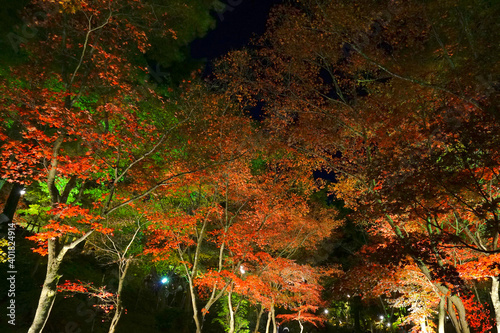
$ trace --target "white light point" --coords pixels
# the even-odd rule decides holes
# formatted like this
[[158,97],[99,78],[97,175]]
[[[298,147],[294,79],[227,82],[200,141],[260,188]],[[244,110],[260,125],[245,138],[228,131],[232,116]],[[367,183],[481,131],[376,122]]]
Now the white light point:
[[383,317],[385,316],[381,315],[379,316],[380,320],[383,320],[385,318]]
[[239,269],[241,274],[245,274],[246,272],[243,266],[244,265],[240,265],[240,268]]
[[165,277],[161,279],[161,283],[164,284],[166,284],[168,282],[168,278],[166,277]]
[[24,195],[26,192],[25,188],[24,190],[23,188],[20,192],[21,195]]
[[330,313],[329,312],[328,309],[325,309],[324,312],[326,314]]

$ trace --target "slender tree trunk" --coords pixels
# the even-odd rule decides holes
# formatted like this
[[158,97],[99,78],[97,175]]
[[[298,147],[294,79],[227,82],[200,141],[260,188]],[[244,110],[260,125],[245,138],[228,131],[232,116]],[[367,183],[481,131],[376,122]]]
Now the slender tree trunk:
[[446,313],[445,309],[446,301],[446,296],[442,294],[439,305],[438,324],[438,333],[445,333],[444,327],[445,321],[445,317]]
[[56,297],[59,278],[60,280],[59,270],[62,259],[62,257],[58,256],[56,252],[56,240],[52,239],[48,239],[48,258],[47,271],[33,322],[27,333],[41,333],[47,321],[52,307]]
[[420,320],[420,324],[421,330],[422,333],[428,333],[426,321],[426,319],[424,318]]
[[229,329],[228,333],[234,333],[235,329],[235,316],[232,304],[232,287],[228,292],[228,301],[229,319]]
[[62,246],[58,243],[58,239],[53,238],[48,240],[48,257],[47,270],[44,282],[35,315],[32,323],[27,333],[41,333],[49,317],[57,292],[57,286],[60,278],[59,271],[60,266],[67,251],[72,249],[86,239],[86,238],[94,232],[90,231],[85,234],[71,243],[67,245]]
[[456,309],[455,314],[458,315],[459,328],[461,333],[469,333],[470,329],[468,323],[466,319],[466,311],[462,301],[458,296],[454,295],[450,297],[450,299],[453,304],[455,309]]
[[265,333],[269,333],[269,329],[271,321],[272,321],[271,316],[272,318],[271,309],[268,313],[268,317],[266,325],[266,329]]
[[465,308],[461,300],[458,296],[454,295],[448,298],[448,306],[447,308],[448,314],[454,326],[457,333],[469,333],[470,331],[468,324],[466,320],[466,315]]
[[275,309],[273,304],[271,307],[271,315],[273,326],[273,333],[277,333],[277,326],[276,324]]
[[492,277],[492,282],[491,293],[490,293],[493,306],[495,313],[496,322],[497,330],[500,333],[500,307],[499,286],[500,282],[498,276],[494,276],[496,277]]
[[258,314],[257,316],[255,328],[253,333],[258,333],[259,328],[261,319],[264,311],[264,307],[261,305],[260,304],[260,309]]
[[[86,235],[77,243],[73,245],[73,242],[69,247],[63,246],[61,249],[58,238],[52,238],[47,241],[48,255],[47,271],[33,322],[29,328],[28,333],[38,333],[42,332],[50,314],[57,292],[57,286],[60,278],[59,271],[60,265],[67,250],[76,246],[79,242],[84,240],[89,235]],[[54,144],[52,157],[47,179],[47,183],[52,205],[59,203],[59,194],[57,189],[54,184],[57,172],[57,168],[58,162],[57,158],[60,147],[64,140],[62,135],[59,135]],[[17,205],[19,197],[13,199]]]
[[191,303],[193,311],[193,317],[196,327],[196,333],[201,333],[202,329],[201,323],[198,316],[198,311],[196,301],[196,293],[191,279],[189,276],[188,281],[189,289],[191,301]]
[[123,269],[119,266],[119,281],[117,293],[116,305],[116,309],[113,317],[111,323],[108,333],[115,333],[118,322],[124,310],[123,306],[122,297],[123,286],[126,275],[131,261],[128,258]]

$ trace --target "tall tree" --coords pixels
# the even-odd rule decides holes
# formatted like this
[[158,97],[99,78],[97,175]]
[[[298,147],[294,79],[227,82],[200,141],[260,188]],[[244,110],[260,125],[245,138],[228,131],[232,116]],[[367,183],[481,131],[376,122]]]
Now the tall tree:
[[[499,10],[487,2],[395,2],[359,1],[354,3],[302,1],[292,6],[283,6],[275,10],[270,20],[268,33],[258,43],[259,49],[234,52],[223,66],[234,85],[235,92],[239,85],[247,86],[248,94],[265,101],[263,122],[273,134],[295,150],[318,158],[326,169],[336,172],[338,180],[333,190],[354,212],[351,217],[359,223],[375,227],[374,231],[399,242],[426,277],[452,305],[447,308],[458,332],[470,332],[464,301],[460,297],[467,289],[466,282],[454,279],[456,269],[445,260],[446,252],[437,239],[447,234],[450,246],[470,246],[481,252],[478,238],[494,253],[497,245],[495,216],[497,211],[495,187],[485,188],[497,182],[496,137],[498,101],[492,97],[498,91],[494,84],[486,86],[480,82],[490,68],[496,76],[498,69],[490,51],[497,48],[485,35],[496,36],[495,23],[486,19],[486,13]],[[464,217],[465,212],[477,215],[476,222]],[[479,28],[474,35],[469,27],[475,23]]]
[[[189,285],[196,331],[201,332],[206,315],[215,303],[224,296],[229,305],[228,326],[230,331],[235,329],[235,314],[232,302],[233,296],[243,297],[253,304],[259,304],[274,317],[274,306],[299,307],[300,299],[304,300],[304,306],[313,306],[313,300],[320,302],[316,279],[311,277],[307,283],[308,268],[294,263],[290,258],[300,249],[313,247],[318,241],[328,236],[330,231],[337,223],[327,211],[314,207],[308,198],[317,187],[312,176],[311,165],[317,162],[294,154],[282,145],[275,145],[261,134],[255,125],[240,106],[241,98],[215,92],[203,103],[207,122],[205,133],[190,144],[202,144],[205,149],[205,155],[216,162],[227,161],[216,169],[205,170],[192,175],[191,182],[170,197],[160,201],[165,209],[163,214],[153,217],[155,222],[151,228],[150,251],[159,260],[176,260],[182,266]],[[278,283],[280,265],[285,266],[299,275],[303,272],[304,278],[300,284],[304,289],[296,293],[297,300],[287,296],[294,288],[285,282]],[[305,290],[310,290],[311,300],[306,302]],[[199,295],[200,291],[203,295],[201,303]]]
[[[67,252],[85,240],[95,231],[108,231],[101,223],[103,218],[150,194],[160,187],[165,187],[190,169],[182,160],[180,152],[185,144],[174,132],[192,116],[189,110],[180,110],[172,103],[167,107],[166,101],[147,86],[139,84],[146,75],[144,55],[149,46],[149,39],[158,37],[158,31],[169,32],[165,38],[175,39],[175,32],[165,25],[165,6],[158,2],[118,1],[43,1],[33,0],[24,8],[23,19],[38,35],[16,40],[15,47],[28,57],[30,65],[23,65],[2,71],[0,90],[3,123],[0,131],[1,155],[0,177],[29,186],[46,188],[49,196],[47,221],[42,232],[33,237],[45,247],[39,251],[48,255],[47,272],[35,316],[29,332],[42,332],[56,296],[56,287],[60,277],[59,268]],[[96,196],[86,195],[86,190],[91,188]]]

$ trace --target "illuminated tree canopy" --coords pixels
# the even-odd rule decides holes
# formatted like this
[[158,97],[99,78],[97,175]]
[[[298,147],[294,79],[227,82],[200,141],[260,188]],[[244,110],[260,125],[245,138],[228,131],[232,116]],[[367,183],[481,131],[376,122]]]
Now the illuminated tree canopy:
[[0,217],[0,264],[11,280],[1,308],[15,305],[3,330],[15,328],[32,333],[57,331],[160,332],[282,332],[286,326],[291,332],[382,332],[500,332],[500,107],[500,22],[500,4],[494,1],[374,1],[286,1],[271,8],[265,34],[255,37],[247,47],[233,51],[207,65],[190,57],[189,45],[238,8],[237,2],[138,0],[32,0],[9,4],[2,10],[0,65],[0,196],[4,210]]

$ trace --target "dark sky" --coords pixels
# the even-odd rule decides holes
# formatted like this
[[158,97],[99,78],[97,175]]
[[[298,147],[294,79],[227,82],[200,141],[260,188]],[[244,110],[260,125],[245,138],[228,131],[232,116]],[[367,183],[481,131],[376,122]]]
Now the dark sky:
[[265,30],[267,18],[271,7],[274,5],[283,2],[280,0],[220,0],[228,6],[224,13],[212,13],[216,20],[217,27],[208,33],[204,38],[196,40],[191,44],[191,53],[193,58],[200,59],[205,58],[212,60],[224,54],[233,49],[238,49],[248,44],[249,40],[255,35],[261,35]]

